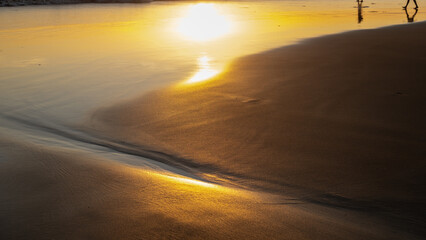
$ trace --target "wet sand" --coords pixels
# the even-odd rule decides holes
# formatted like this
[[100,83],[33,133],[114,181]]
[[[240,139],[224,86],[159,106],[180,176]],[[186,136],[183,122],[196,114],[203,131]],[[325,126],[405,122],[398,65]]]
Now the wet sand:
[[403,239],[415,239],[415,236],[384,226],[380,220],[353,212],[327,208],[286,197],[252,192],[215,185],[144,169],[128,166],[80,152],[61,149],[54,149],[32,144],[25,144],[19,141],[2,138],[0,142],[1,157],[0,166],[0,238],[5,239]]
[[[394,228],[423,235],[425,223],[425,193],[426,119],[426,72],[423,66],[426,60],[426,23],[417,23],[412,25],[357,31],[311,39],[295,45],[241,58],[231,64],[226,72],[208,81],[194,84],[181,84],[112,106],[103,108],[94,112],[85,128],[97,136],[137,146],[155,146],[155,150],[175,157],[175,161],[188,166],[197,174],[213,181],[228,181],[232,183],[285,195],[290,195],[307,202],[363,212],[383,219]],[[173,159],[163,160],[173,163]]]

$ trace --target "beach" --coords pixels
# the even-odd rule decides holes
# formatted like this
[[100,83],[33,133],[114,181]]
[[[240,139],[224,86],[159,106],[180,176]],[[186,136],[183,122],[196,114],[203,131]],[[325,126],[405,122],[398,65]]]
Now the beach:
[[[0,239],[379,239],[423,239],[426,235],[426,166],[425,162],[426,150],[426,71],[423,67],[426,57],[426,22],[383,24],[399,13],[406,20],[401,9],[370,5],[371,11],[364,9],[366,25],[360,25],[357,11],[342,1],[336,1],[336,9],[320,8],[321,3],[306,1],[307,7],[298,2],[241,2],[197,4],[169,2],[137,5],[38,6],[15,11],[3,10],[0,23],[0,149]],[[223,27],[202,35],[194,23],[198,16],[198,10]],[[35,13],[43,16],[30,21],[14,22],[10,19],[28,18]],[[48,22],[58,16],[54,25]]]

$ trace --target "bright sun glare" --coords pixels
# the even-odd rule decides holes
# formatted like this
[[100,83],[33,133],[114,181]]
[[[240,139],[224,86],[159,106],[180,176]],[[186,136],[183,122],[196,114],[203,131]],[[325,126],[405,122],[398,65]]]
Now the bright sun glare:
[[188,83],[194,83],[204,81],[214,76],[219,73],[219,71],[211,68],[211,66],[209,62],[210,60],[210,58],[206,56],[205,56],[198,58],[198,62],[199,68],[198,72],[195,73],[190,79],[185,82]]
[[212,40],[225,35],[231,31],[232,25],[230,20],[228,19],[217,10],[214,4],[210,3],[200,3],[190,6],[190,7],[183,17],[178,20],[177,30],[179,34],[183,36],[187,39],[195,41],[207,41]]

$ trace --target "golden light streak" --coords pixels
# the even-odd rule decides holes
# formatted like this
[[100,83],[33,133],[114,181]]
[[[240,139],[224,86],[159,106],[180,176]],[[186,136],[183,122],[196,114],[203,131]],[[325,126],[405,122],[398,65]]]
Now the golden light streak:
[[168,174],[157,172],[151,172],[150,174],[152,175],[177,184],[180,185],[184,184],[185,185],[190,185],[196,187],[198,187],[219,188],[219,185],[202,181],[179,175],[172,174]]
[[211,188],[212,187],[216,187],[216,185],[209,183],[193,179],[182,177],[173,176],[167,175],[161,175],[164,177],[177,182],[187,184]]

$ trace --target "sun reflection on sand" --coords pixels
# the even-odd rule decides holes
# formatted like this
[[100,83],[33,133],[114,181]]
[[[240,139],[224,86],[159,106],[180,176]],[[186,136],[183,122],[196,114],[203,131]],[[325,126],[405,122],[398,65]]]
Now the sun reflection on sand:
[[207,188],[213,188],[217,190],[218,191],[229,191],[231,192],[236,190],[234,189],[228,188],[226,187],[205,181],[192,178],[181,175],[170,173],[152,171],[148,171],[151,176],[157,178],[161,179],[164,181],[168,182],[168,184],[172,184],[172,185],[175,189],[177,186],[182,187],[189,187],[193,189],[195,188],[201,190]]
[[232,22],[224,15],[223,15],[216,9],[215,4],[211,3],[198,3],[200,4],[191,5],[188,10],[183,17],[178,20],[177,28],[176,29],[178,33],[186,38],[186,39],[194,41],[207,41],[212,40],[225,35],[231,32],[232,28]]
[[213,187],[217,187],[217,185],[206,182],[205,182],[198,180],[182,177],[173,176],[169,175],[161,175],[161,176],[170,180],[185,184],[194,185],[199,186],[212,188]]
[[203,56],[199,58],[198,59],[199,70],[188,80],[184,83],[195,83],[204,81],[209,79],[218,74],[219,72],[218,70],[212,69],[210,62],[211,59],[207,56]]

